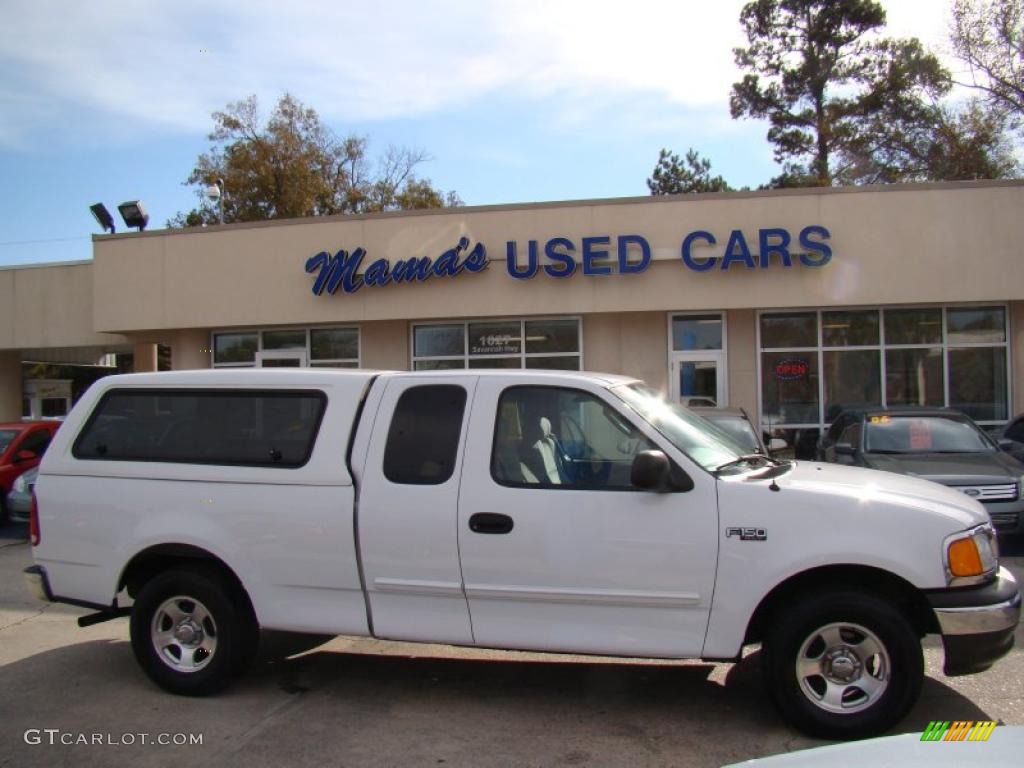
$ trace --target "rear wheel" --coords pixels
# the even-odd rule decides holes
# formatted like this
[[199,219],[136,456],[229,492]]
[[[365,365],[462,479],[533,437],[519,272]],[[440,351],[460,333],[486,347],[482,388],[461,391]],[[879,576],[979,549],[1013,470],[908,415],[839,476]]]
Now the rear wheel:
[[923,679],[923,656],[918,636],[907,620],[891,603],[873,595],[849,591],[819,592],[784,610],[773,623],[762,653],[767,686],[784,717],[801,730],[813,736],[831,739],[849,739],[877,735],[891,728],[905,716],[918,697]]
[[188,695],[206,695],[223,689],[248,666],[256,646],[258,631],[248,600],[243,592],[214,568],[190,567],[170,570],[156,576],[143,586],[132,609],[130,626],[133,651],[144,671],[158,685],[173,693]]

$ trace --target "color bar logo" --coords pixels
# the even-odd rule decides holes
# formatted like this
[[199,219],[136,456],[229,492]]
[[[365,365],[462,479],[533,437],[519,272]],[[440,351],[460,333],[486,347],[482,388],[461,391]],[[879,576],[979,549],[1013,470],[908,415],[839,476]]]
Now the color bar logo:
[[995,721],[930,721],[922,736],[920,741],[987,741],[997,724]]

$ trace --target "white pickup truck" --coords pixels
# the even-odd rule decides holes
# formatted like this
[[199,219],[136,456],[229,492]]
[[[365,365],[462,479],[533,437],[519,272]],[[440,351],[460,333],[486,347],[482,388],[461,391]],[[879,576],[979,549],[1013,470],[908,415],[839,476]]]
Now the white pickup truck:
[[748,455],[709,423],[630,378],[588,373],[525,371],[376,372],[372,371],[219,370],[112,376],[95,383],[68,416],[42,463],[30,525],[35,563],[25,575],[42,598],[96,608],[83,625],[130,613],[131,642],[140,665],[157,684],[177,694],[204,694],[219,690],[244,669],[264,628],[476,646],[626,656],[736,660],[746,645],[760,642],[768,686],[785,718],[810,734],[854,738],[892,727],[914,703],[923,680],[922,635],[942,634],[947,675],[984,670],[1011,648],[1022,600],[1012,574],[999,566],[994,531],[981,504],[937,483],[869,470]]

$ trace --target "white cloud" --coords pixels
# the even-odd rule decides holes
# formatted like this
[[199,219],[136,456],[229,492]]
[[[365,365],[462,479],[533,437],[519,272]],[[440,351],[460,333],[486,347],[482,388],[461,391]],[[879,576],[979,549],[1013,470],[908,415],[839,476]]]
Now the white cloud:
[[[326,3],[307,0],[268,3],[239,0],[159,2],[100,0],[82,3],[9,0],[0,34],[0,64],[7,84],[0,94],[0,144],[29,142],[39,121],[82,108],[141,129],[201,133],[210,129],[209,112],[254,92],[268,104],[287,89],[331,120],[356,121],[416,116],[439,110],[471,109],[476,98],[491,93],[536,100],[555,98],[553,121],[570,122],[590,106],[636,94],[663,99],[675,109],[724,110],[730,85],[736,78],[731,49],[742,42],[738,19],[743,0],[655,2],[651,0],[497,0],[420,2],[392,0]],[[890,34],[916,34],[932,44],[945,40],[947,0],[889,0]]]

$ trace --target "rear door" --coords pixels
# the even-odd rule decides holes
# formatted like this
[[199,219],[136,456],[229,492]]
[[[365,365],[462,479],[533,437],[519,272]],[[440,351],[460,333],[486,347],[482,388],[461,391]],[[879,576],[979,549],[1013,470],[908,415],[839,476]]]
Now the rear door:
[[357,503],[357,533],[374,635],[383,638],[471,644],[473,639],[460,571],[456,532],[460,473],[463,457],[466,425],[476,383],[476,376],[417,377],[391,376],[375,414],[363,418],[374,418]]
[[[476,643],[483,646],[632,655],[696,656],[701,653],[711,605],[716,565],[718,519],[715,480],[666,445],[650,427],[631,420],[613,395],[596,384],[592,388],[552,386],[553,379],[481,377],[477,389],[463,470],[458,529],[463,574]],[[636,490],[630,484],[630,464],[638,451],[663,448],[696,482],[689,492],[658,493]]]

